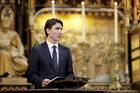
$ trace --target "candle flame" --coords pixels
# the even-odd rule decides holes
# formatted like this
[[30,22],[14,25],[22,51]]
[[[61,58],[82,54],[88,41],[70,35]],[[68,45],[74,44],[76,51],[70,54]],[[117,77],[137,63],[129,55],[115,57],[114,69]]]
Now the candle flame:
[[54,4],[55,2],[56,1],[52,0],[51,3]]
[[117,2],[113,3],[116,5],[114,6],[117,6]]
[[82,7],[84,5],[84,1],[82,1],[81,3]]

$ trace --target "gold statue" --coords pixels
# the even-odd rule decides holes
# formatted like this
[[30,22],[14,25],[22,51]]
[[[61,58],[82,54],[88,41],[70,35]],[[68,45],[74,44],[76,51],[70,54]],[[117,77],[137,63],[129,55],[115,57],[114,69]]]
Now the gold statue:
[[23,45],[22,44],[19,36],[17,32],[12,30],[11,27],[13,23],[12,22],[14,21],[11,21],[9,16],[5,16],[1,21],[0,32],[0,76],[1,76],[6,73],[8,73],[8,77],[18,77],[24,75],[26,70],[27,70],[28,65],[26,57],[24,55]]

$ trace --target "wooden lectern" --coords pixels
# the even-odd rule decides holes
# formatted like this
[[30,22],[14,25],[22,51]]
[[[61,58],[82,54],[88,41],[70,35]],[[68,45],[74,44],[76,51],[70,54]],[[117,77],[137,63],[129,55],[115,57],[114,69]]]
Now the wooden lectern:
[[83,86],[88,82],[88,78],[78,77],[70,78],[56,77],[55,78],[51,80],[52,81],[48,84],[47,88],[79,88]]

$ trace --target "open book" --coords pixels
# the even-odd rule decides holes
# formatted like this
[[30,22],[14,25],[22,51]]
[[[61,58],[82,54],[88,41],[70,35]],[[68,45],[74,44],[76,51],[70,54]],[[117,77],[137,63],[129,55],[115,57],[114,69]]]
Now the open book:
[[88,82],[88,78],[78,77],[67,78],[56,76],[58,77],[53,78],[48,85],[47,88],[79,88],[83,86]]

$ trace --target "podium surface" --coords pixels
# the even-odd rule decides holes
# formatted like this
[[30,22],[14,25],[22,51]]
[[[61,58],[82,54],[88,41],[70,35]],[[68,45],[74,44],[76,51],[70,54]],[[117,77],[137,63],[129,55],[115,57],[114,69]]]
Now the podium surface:
[[18,92],[25,93],[32,93],[30,92],[35,93],[107,93],[103,91],[90,90],[78,89],[59,89],[55,88],[53,89],[30,89],[26,90],[14,91],[0,91],[0,93],[10,93],[8,92],[12,93],[10,92],[16,93],[20,93]]
[[86,78],[77,77],[71,78],[63,78],[57,77],[59,78],[56,78],[50,82],[46,88],[79,88],[85,85],[88,81],[88,79]]
[[50,82],[46,88],[79,88],[83,86],[88,82],[88,78],[75,77],[73,78],[67,78],[57,77],[55,78]]

